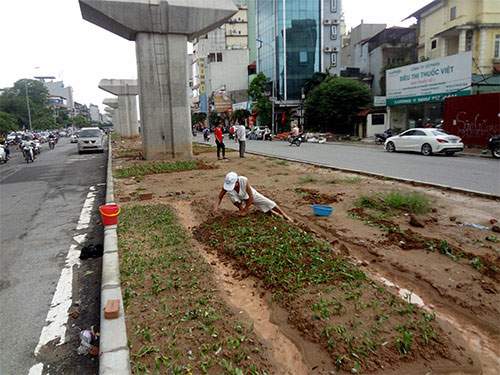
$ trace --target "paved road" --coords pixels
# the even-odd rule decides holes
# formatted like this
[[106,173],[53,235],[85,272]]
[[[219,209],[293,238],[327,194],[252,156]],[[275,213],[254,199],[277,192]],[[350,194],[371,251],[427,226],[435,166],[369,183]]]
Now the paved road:
[[[79,249],[74,236],[83,243],[89,239],[99,241],[95,219],[95,208],[102,198],[105,187],[100,185],[105,181],[105,154],[77,155],[75,144],[70,144],[67,139],[62,139],[53,151],[49,151],[46,144],[42,145],[42,152],[35,162],[28,165],[23,161],[20,152],[14,152],[11,160],[0,168],[0,375],[28,374],[32,366],[38,363],[50,364],[50,374],[96,373],[96,362],[83,357],[75,359],[78,340],[79,326],[98,322],[98,290],[100,274],[99,261],[83,263],[80,268],[74,267],[69,274],[67,257],[71,250]],[[54,348],[49,345],[41,348],[40,354],[36,359],[33,353],[41,337],[42,328],[47,325],[46,320],[49,309],[55,312],[53,319],[55,324],[64,317],[67,301],[60,300],[51,306],[55,294],[60,296],[69,295],[69,307],[77,297],[81,304],[80,317],[68,324],[65,336],[68,343]],[[88,202],[90,186],[95,186],[92,202],[90,225],[83,225],[80,231],[76,231],[84,202]],[[61,331],[61,327],[52,326],[44,335],[50,338],[53,332],[56,337],[55,343],[60,343],[57,333]],[[65,276],[61,277],[63,268]]]
[[[366,172],[379,174],[389,177],[409,179],[427,183],[451,186],[456,188],[481,192],[500,196],[500,161],[488,158],[461,156],[450,157],[438,155],[430,157],[425,157],[419,154],[403,153],[395,153],[391,154],[384,151],[382,147],[378,148],[346,145],[316,144],[305,143],[299,148],[289,146],[288,142],[247,141],[247,150],[273,156],[291,158],[307,162],[317,163],[323,165]],[[236,144],[232,141],[226,140],[226,146],[236,148]],[[202,136],[198,135],[197,141],[202,142]]]

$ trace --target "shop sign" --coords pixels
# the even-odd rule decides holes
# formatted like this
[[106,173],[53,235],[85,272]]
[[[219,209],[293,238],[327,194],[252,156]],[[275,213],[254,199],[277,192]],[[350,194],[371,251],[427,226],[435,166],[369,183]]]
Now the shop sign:
[[387,105],[390,106],[443,101],[446,97],[471,95],[472,69],[472,51],[445,57],[388,70],[386,74],[387,78]]

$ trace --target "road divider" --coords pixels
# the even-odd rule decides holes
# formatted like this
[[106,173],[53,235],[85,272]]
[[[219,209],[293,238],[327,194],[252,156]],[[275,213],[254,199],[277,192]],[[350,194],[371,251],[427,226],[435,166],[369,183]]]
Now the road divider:
[[[121,375],[130,374],[130,362],[123,302],[121,290],[118,246],[117,225],[104,226],[104,249],[102,263],[101,299],[100,320],[100,332],[99,375]],[[108,137],[108,155],[106,189],[106,204],[114,204],[114,190],[112,168],[112,146],[111,137]],[[113,319],[106,319],[104,308],[108,302],[112,300],[117,300],[116,307],[118,311],[117,318]]]

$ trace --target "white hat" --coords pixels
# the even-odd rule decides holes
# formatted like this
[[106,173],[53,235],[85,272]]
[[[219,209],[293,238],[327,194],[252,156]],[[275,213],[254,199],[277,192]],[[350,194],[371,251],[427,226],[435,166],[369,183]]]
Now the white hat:
[[229,172],[225,177],[223,189],[226,191],[230,191],[234,190],[238,177],[237,173],[233,172]]

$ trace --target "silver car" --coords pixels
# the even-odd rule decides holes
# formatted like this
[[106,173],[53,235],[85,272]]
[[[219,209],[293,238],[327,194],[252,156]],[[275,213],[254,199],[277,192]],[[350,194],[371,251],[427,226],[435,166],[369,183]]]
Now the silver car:
[[104,135],[102,131],[97,127],[89,127],[87,128],[83,128],[79,131],[78,142],[78,153],[80,154],[85,151],[97,151],[104,152]]

